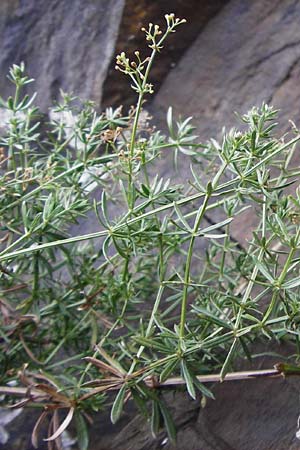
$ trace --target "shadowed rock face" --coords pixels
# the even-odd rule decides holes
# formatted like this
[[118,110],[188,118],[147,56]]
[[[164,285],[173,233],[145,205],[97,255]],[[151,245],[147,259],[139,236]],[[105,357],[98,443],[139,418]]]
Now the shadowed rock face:
[[0,31],[1,41],[0,64],[0,92],[3,97],[7,96],[9,87],[5,76],[10,66],[14,63],[25,62],[32,77],[36,79],[34,88],[39,93],[37,101],[43,112],[47,112],[48,108],[57,97],[60,89],[69,92],[73,92],[84,99],[93,99],[99,106],[101,102],[102,86],[113,52],[123,8],[124,0],[50,0],[27,0],[23,1],[11,0],[0,0]]
[[[284,378],[272,378],[234,382],[225,382],[209,386],[215,394],[215,400],[208,400],[205,406],[201,408],[200,399],[193,401],[185,394],[180,391],[165,393],[164,397],[172,412],[178,430],[176,446],[166,441],[166,437],[163,433],[154,440],[149,430],[149,426],[140,416],[133,419],[116,437],[109,449],[114,450],[124,449],[129,450],[259,450],[299,450],[300,442],[296,437],[297,421],[300,412],[299,391],[300,393],[298,377]],[[250,363],[240,365],[239,370],[252,369],[270,367],[278,360],[275,356],[261,358]],[[271,344],[268,349],[257,346],[256,351],[274,351],[288,355],[294,351],[290,346],[275,346]],[[92,450],[102,450],[100,445]]]
[[[254,0],[250,1],[232,0],[211,20],[164,82],[151,107],[151,111],[159,122],[163,122],[168,105],[172,105],[176,113],[180,114],[184,117],[193,116],[201,142],[212,137],[219,138],[223,126],[230,128],[238,124],[233,112],[246,113],[252,106],[260,106],[263,101],[280,109],[280,124],[284,127],[279,131],[283,132],[290,127],[288,120],[292,118],[299,127],[300,107],[300,91],[299,87],[300,77],[300,29],[299,25],[300,15],[300,2],[293,0]],[[233,225],[232,230],[236,239],[242,242],[248,237],[247,232],[256,222],[256,215],[248,209]],[[183,157],[181,165],[181,174],[183,181],[189,177],[189,168]],[[170,161],[164,160],[160,169],[167,177],[170,170]],[[299,165],[300,157],[296,157],[294,163]]]
[[153,107],[164,111],[167,105],[172,104],[177,112],[193,116],[201,134],[201,138],[205,139],[217,134],[223,126],[231,126],[234,122],[233,111],[244,113],[254,105],[259,105],[264,101],[282,109],[283,122],[287,118],[298,119],[300,108],[299,100],[300,91],[297,87],[299,78],[300,34],[299,22],[300,16],[300,2],[293,0],[254,0],[250,1],[232,0],[207,26],[200,34],[175,69],[171,71],[155,99]]
[[[150,50],[145,40],[145,36],[140,27],[146,26],[150,23],[160,24],[161,29],[165,29],[166,24],[164,15],[173,12],[177,17],[187,19],[187,24],[177,32],[169,36],[165,49],[157,56],[156,61],[151,71],[151,82],[155,87],[157,93],[160,86],[172,67],[174,68],[184,53],[191,45],[209,21],[213,17],[227,4],[229,0],[188,0],[161,0],[157,1],[145,0],[126,0],[118,38],[116,44],[116,54],[124,51],[129,55],[133,55],[134,51],[139,50],[143,56],[149,55]],[[126,77],[115,71],[115,59],[113,59],[108,72],[108,76],[104,84],[103,101],[103,106],[119,106],[121,103],[126,108],[136,103],[136,94],[131,88]]]
[[[193,115],[202,141],[219,135],[223,125],[230,127],[237,124],[232,111],[244,113],[251,107],[265,101],[281,109],[281,123],[285,124],[290,117],[299,123],[300,103],[300,2],[293,0],[230,0],[209,22],[180,61],[165,80],[151,107],[157,121],[163,121],[168,105],[173,105],[176,112],[186,116]],[[132,419],[132,414],[124,415],[121,425],[128,421],[124,431],[110,426],[108,421],[93,428],[91,450],[157,450],[163,448],[171,450],[298,450],[300,443],[295,437],[300,406],[298,378],[284,380],[269,379],[260,381],[229,382],[214,387],[215,401],[209,401],[204,409],[181,393],[168,393],[167,397],[174,410],[178,431],[178,442],[176,446],[166,443],[162,446],[164,435],[153,441],[148,426],[141,418]],[[123,4],[122,0],[84,1],[26,1],[20,6],[18,1],[2,0],[0,4],[0,30],[3,40],[0,62],[1,75],[6,73],[10,64],[24,59],[37,81],[36,89],[42,92],[40,103],[46,109],[51,99],[57,95],[57,88],[70,89],[82,96],[100,102],[102,81],[110,58]],[[253,215],[246,215],[236,228],[236,237],[242,242]],[[166,177],[170,176],[170,161],[165,159],[159,169]],[[180,165],[182,179],[188,179],[188,170],[183,161]],[[264,360],[264,367],[271,367],[279,358]],[[0,89],[5,96],[7,85],[2,75]],[[292,353],[293,349],[278,347],[277,353]],[[252,368],[258,368],[258,360],[254,360]]]
[[[164,82],[150,109],[158,123],[164,123],[167,109],[170,104],[184,117],[192,115],[202,142],[211,137],[218,137],[224,125],[229,128],[237,124],[233,111],[245,113],[248,109],[265,101],[280,109],[280,121],[283,133],[289,126],[288,119],[293,119],[299,127],[300,107],[300,26],[300,2],[292,0],[232,0],[211,20]],[[298,378],[283,380],[270,379],[257,381],[223,383],[212,389],[217,400],[208,402],[206,408],[200,409],[199,403],[189,401],[186,396],[178,394],[168,400],[175,410],[175,419],[179,430],[177,445],[163,444],[164,435],[153,441],[141,419],[134,419],[116,439],[111,448],[122,449],[127,441],[126,450],[157,450],[162,448],[171,450],[295,450],[300,448],[300,442],[295,436],[300,408]],[[235,237],[241,242],[245,240],[246,232],[256,218],[251,210],[239,218],[234,229]],[[171,159],[164,159],[158,171],[166,177],[170,176]],[[189,179],[189,167],[182,158],[179,177],[183,180]],[[278,359],[267,358],[261,362],[254,360],[252,368],[258,368],[260,363],[270,368]],[[283,346],[276,349],[280,354],[292,354],[294,350]],[[300,159],[298,155],[293,163],[299,165]],[[272,344],[268,350],[275,350]]]

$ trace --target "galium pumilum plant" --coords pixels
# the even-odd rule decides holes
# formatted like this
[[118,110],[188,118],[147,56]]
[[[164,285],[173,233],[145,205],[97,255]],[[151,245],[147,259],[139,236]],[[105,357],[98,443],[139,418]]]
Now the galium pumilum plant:
[[[40,124],[41,117],[32,97],[23,94],[24,86],[33,81],[27,77],[24,65],[13,65],[8,78],[15,86],[15,95],[0,103],[8,118],[6,129],[1,138],[0,212],[1,226],[0,280],[1,391],[6,404],[40,408],[41,414],[32,433],[32,444],[37,447],[40,426],[48,419],[48,447],[59,446],[62,433],[72,421],[76,425],[79,449],[88,449],[87,423],[91,412],[111,408],[111,422],[117,422],[127,401],[132,399],[149,421],[154,436],[164,425],[170,439],[175,439],[175,428],[163,394],[163,386],[184,384],[189,395],[194,399],[199,395],[213,398],[213,392],[203,384],[209,374],[220,374],[207,379],[225,379],[234,368],[235,358],[251,358],[255,341],[288,340],[295,344],[295,357],[299,352],[299,296],[300,190],[297,184],[299,169],[290,165],[300,135],[294,127],[292,136],[277,137],[276,110],[265,104],[240,118],[243,123],[242,131],[234,129],[224,133],[221,139],[199,144],[190,119],[174,121],[170,108],[167,117],[169,135],[165,136],[150,125],[147,114],[141,114],[145,96],[154,92],[149,77],[155,55],[162,50],[165,39],[184,21],[169,13],[164,31],[152,23],[144,31],[152,53],[144,59],[137,51],[132,62],[123,52],[117,58],[117,68],[129,78],[138,98],[136,107],[123,116],[121,108],[98,114],[91,102],[83,102],[63,92],[47,123]],[[159,159],[172,152],[176,164],[182,158],[189,158],[191,170],[190,183],[180,185],[152,173],[159,169]],[[242,245],[232,238],[232,221],[248,207],[257,215],[257,224],[246,244]],[[85,223],[97,223],[97,231],[81,233]],[[298,369],[282,363],[273,372],[278,373]]]

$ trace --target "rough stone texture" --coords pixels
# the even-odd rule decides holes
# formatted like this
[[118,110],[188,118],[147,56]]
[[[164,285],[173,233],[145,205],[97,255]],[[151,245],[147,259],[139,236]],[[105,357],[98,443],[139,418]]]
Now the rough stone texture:
[[[39,416],[39,413],[33,410],[27,411],[23,410],[19,416],[15,419],[9,422],[9,420],[5,420],[11,414],[11,410],[8,410],[7,416],[4,418],[4,429],[5,433],[8,433],[8,440],[5,439],[1,442],[0,440],[0,450],[34,450],[31,441],[31,433],[35,424],[35,423]],[[47,443],[42,440],[42,436],[43,437],[47,436],[47,430],[45,426],[41,431],[41,438],[39,444],[39,450],[47,450]],[[2,414],[4,414],[4,410],[1,410]],[[0,425],[1,423],[1,415],[0,417]]]
[[[184,117],[193,115],[201,140],[219,136],[224,125],[229,128],[237,124],[233,111],[244,113],[254,105],[259,105],[264,101],[281,109],[280,115],[281,131],[288,129],[288,119],[293,119],[299,126],[300,100],[299,80],[300,76],[300,30],[299,26],[300,12],[300,2],[292,0],[232,0],[206,27],[182,59],[165,80],[151,107],[157,121],[162,123],[169,104]],[[112,447],[116,450],[123,448],[126,439],[126,450],[156,450],[163,448],[170,450],[300,450],[300,441],[296,439],[297,420],[300,410],[298,378],[291,380],[269,380],[225,383],[214,387],[216,401],[208,401],[206,409],[200,409],[199,404],[188,401],[186,397],[179,394],[169,402],[175,407],[175,418],[179,430],[177,446],[162,445],[164,435],[153,441],[141,419],[134,419],[114,441]],[[252,211],[243,216],[236,224],[235,235],[242,243],[247,236],[246,232],[255,216]],[[159,169],[166,177],[170,176],[171,160],[166,158]],[[182,179],[189,179],[189,169],[183,158],[179,166]],[[277,360],[267,359],[265,363],[269,368]],[[299,155],[294,164],[299,164]],[[278,353],[285,353],[280,347]],[[258,367],[256,359],[253,367]]]
[[[176,446],[169,443],[163,444],[166,434],[162,434],[154,440],[149,431],[149,424],[145,424],[140,418],[136,418],[121,432],[113,443],[112,449],[123,449],[126,440],[126,450],[158,450],[162,448],[166,450],[262,450],[296,450],[300,448],[299,442],[295,436],[299,411],[299,403],[297,391],[289,381],[280,381],[262,380],[258,388],[257,381],[233,382],[215,388],[216,400],[209,400],[205,408],[201,409],[199,399],[195,402],[187,399],[186,395],[177,393],[169,396],[169,401],[177,407],[172,410],[178,431]],[[282,406],[286,404],[288,398],[288,411],[283,413]],[[254,396],[254,390],[259,394]]]
[[[181,57],[198,36],[210,19],[226,5],[229,0],[188,0],[162,0],[158,1],[140,0],[126,0],[115,52],[117,54],[124,50],[128,55],[133,55],[134,51],[139,50],[143,56],[147,56],[150,51],[141,28],[149,23],[159,24],[161,29],[165,29],[166,24],[164,14],[173,12],[177,17],[187,19],[187,24],[180,29],[180,31],[169,36],[165,49],[157,57],[156,62],[151,71],[151,82],[155,87],[156,93],[164,79],[172,67],[174,68]],[[118,106],[121,104],[126,108],[136,103],[136,94],[131,88],[127,78],[115,70],[115,59],[113,59],[108,72],[108,76],[104,84],[103,101],[103,106]]]
[[[201,141],[219,136],[223,126],[228,128],[238,125],[233,112],[245,113],[253,106],[259,106],[264,101],[280,109],[280,121],[284,131],[289,127],[288,118],[299,124],[300,102],[299,80],[300,76],[300,30],[299,26],[300,12],[300,3],[296,0],[232,0],[206,27],[175,68],[169,74],[153,103],[151,109],[158,121],[162,121],[168,106],[172,105],[175,111],[183,116],[193,116]],[[248,209],[232,227],[236,237],[241,243],[248,237],[247,232],[255,222],[256,218],[252,211]],[[182,179],[189,178],[189,168],[183,158],[180,165]],[[170,161],[166,159],[160,169],[169,177]],[[299,163],[300,158],[296,158],[295,164]]]
[[[299,393],[299,382],[297,376],[286,379],[269,379],[227,382],[210,386],[215,395],[216,400],[208,400],[206,406],[202,409],[199,399],[195,401],[189,399],[187,395],[180,392],[166,394],[165,398],[171,408],[178,431],[176,446],[164,441],[166,435],[162,433],[154,440],[149,431],[149,425],[142,419],[137,417],[128,424],[112,443],[110,450],[123,450],[126,441],[126,450],[158,450],[162,448],[168,450],[300,450],[300,441],[296,438],[297,420],[300,412]],[[251,365],[247,364],[242,365],[240,369],[271,367],[279,358],[267,357],[255,362]],[[277,347],[277,351],[282,354],[289,354],[293,349],[286,347]],[[96,450],[102,450],[100,445]]]
[[[158,121],[164,116],[168,105],[173,105],[176,111],[185,116],[193,115],[202,141],[210,137],[218,137],[223,125],[230,127],[237,124],[232,111],[245,112],[254,105],[259,105],[263,100],[281,108],[281,123],[285,124],[290,117],[299,123],[300,103],[299,79],[300,75],[300,2],[293,0],[231,0],[208,24],[188,51],[166,79],[152,106]],[[165,436],[161,434],[156,441],[150,436],[148,425],[140,418],[131,419],[131,414],[125,414],[122,421],[130,423],[110,443],[109,432],[118,432],[120,428],[110,428],[108,421],[103,424],[104,428],[96,425],[90,450],[154,450],[162,448],[170,450],[300,450],[300,443],[295,437],[300,409],[298,378],[283,380],[269,380],[224,383],[214,387],[216,401],[209,401],[204,409],[181,393],[168,393],[166,397],[175,410],[175,419],[179,430],[177,446],[162,445]],[[0,4],[0,28],[5,43],[0,59],[1,72],[5,73],[9,65],[19,59],[25,59],[33,70],[33,74],[38,80],[38,89],[45,85],[45,92],[41,100],[44,107],[48,106],[50,98],[56,94],[58,84],[66,90],[65,80],[70,80],[70,86],[75,92],[100,102],[100,79],[94,80],[104,70],[100,55],[108,39],[94,28],[89,35],[88,21],[99,22],[101,6],[92,13],[92,5],[109,5],[110,13],[101,19],[105,23],[113,17],[113,13],[122,2],[70,1],[58,2],[26,1],[20,7],[17,1],[2,0]],[[159,170],[170,176],[170,161],[166,159]],[[236,236],[242,241],[245,234],[245,227],[239,224]],[[182,177],[187,178],[188,167],[180,163]],[[49,50],[49,61],[44,65],[40,60]],[[268,358],[265,362],[265,367],[272,367],[274,360]],[[38,21],[36,12],[39,7],[44,16]],[[84,61],[95,61],[93,71]],[[79,13],[83,3],[89,12]],[[281,347],[276,351],[291,353],[291,348],[283,351]],[[14,20],[19,16],[24,18],[27,13],[27,20]],[[243,221],[249,223],[251,217],[246,216]],[[62,37],[61,29],[68,30]],[[3,78],[0,83],[0,91],[4,84]],[[252,365],[257,369],[257,359]],[[68,35],[73,37],[65,42]],[[30,55],[31,49],[36,57]],[[20,47],[15,47],[20,40]]]
[[5,98],[10,91],[5,76],[13,63],[25,62],[32,77],[36,79],[33,89],[39,93],[37,101],[43,112],[47,112],[48,108],[57,97],[60,89],[68,92],[72,91],[84,99],[93,99],[99,106],[101,102],[102,86],[114,48],[124,4],[124,0],[53,0],[49,1],[45,0],[0,0],[0,29],[1,41],[0,64],[0,93]]
[[264,101],[282,109],[283,120],[290,117],[292,111],[297,119],[300,108],[299,103],[300,91],[294,87],[298,86],[300,46],[300,2],[293,0],[254,0],[250,1],[232,0],[205,28],[174,70],[170,72],[154,102],[154,107],[165,110],[168,104],[172,104],[175,110],[183,114],[193,115],[201,133],[201,138],[205,139],[219,132],[222,126],[231,126],[234,122],[233,111],[245,112],[254,105],[259,105]]

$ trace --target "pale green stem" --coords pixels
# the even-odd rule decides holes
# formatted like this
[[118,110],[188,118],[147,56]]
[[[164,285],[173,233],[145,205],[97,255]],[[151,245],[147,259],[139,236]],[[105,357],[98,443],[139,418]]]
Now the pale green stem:
[[209,200],[213,192],[217,185],[219,180],[226,168],[227,163],[223,162],[206,193],[201,207],[195,219],[193,231],[190,240],[185,267],[184,282],[181,309],[180,323],[179,334],[180,339],[179,344],[179,350],[181,350],[181,341],[184,337],[185,332],[186,316],[187,305],[188,297],[188,292],[190,280],[190,275],[193,252],[195,240],[201,223],[207,208]]
[[[128,192],[129,198],[128,198],[130,209],[134,208],[133,183],[133,169],[132,164],[134,157],[134,152],[139,119],[146,87],[148,80],[150,71],[155,57],[157,52],[156,48],[154,48],[149,59],[147,66],[142,84],[140,90],[134,118],[133,126],[131,136],[129,150],[129,172],[128,177],[129,187]],[[168,28],[165,34],[159,42],[158,47],[162,44],[170,32]]]
[[267,310],[264,315],[262,322],[263,326],[271,315],[276,303],[280,289],[281,285],[283,284],[288,273],[288,271],[291,265],[292,260],[297,250],[297,245],[300,235],[300,228],[299,228],[296,234],[295,240],[295,244],[296,245],[291,248],[280,275],[276,283],[276,288],[273,293],[271,301]]
[[[258,266],[256,265],[253,270],[250,280],[244,293],[243,297],[241,301],[241,305],[238,311],[234,327],[235,333],[237,332],[240,324],[243,312],[243,306],[247,301],[249,297],[255,282],[258,271]],[[225,361],[221,370],[220,375],[221,381],[225,378],[227,370],[230,364],[235,352],[238,341],[238,338],[235,336],[234,340],[228,353]],[[265,195],[263,199],[262,220],[262,237],[265,237],[266,233],[266,198]],[[260,263],[264,254],[264,248],[260,248],[258,260]]]
[[[174,202],[170,203],[149,211],[137,217],[135,217],[129,220],[124,224],[116,225],[111,231],[105,230],[93,233],[55,241],[31,248],[22,249],[8,254],[6,249],[0,255],[0,261],[12,258],[22,254],[24,254],[43,249],[75,242],[102,237],[107,235],[109,232],[113,232],[123,228],[124,227],[138,222],[138,221],[174,207]],[[262,165],[267,162],[282,151],[300,140],[300,136],[298,136],[263,159],[252,168],[247,171],[243,176],[243,179],[250,175]],[[222,195],[226,188],[233,186],[242,179],[238,176],[224,183],[214,190],[215,195],[216,194]],[[178,206],[186,204],[194,200],[204,197],[205,193],[198,193],[175,202]],[[71,169],[63,174],[61,174],[49,182],[50,183],[55,181],[63,176],[70,171],[71,172],[79,168],[84,167],[83,163]],[[38,188],[34,192],[35,193],[43,189],[48,183],[46,183]],[[22,199],[23,200],[33,194],[33,190],[32,192],[25,195]],[[116,155],[104,156],[103,160],[111,158]],[[16,201],[10,206],[13,206],[20,201]]]
[[50,184],[50,185],[78,170],[90,165],[94,165],[95,164],[108,162],[112,159],[117,158],[117,155],[111,154],[113,155],[108,155],[97,158],[94,159],[89,162],[85,163],[81,163],[77,164],[64,172],[61,173],[55,177],[50,179],[36,188],[19,198],[10,204],[10,209],[16,206],[20,203],[31,198],[44,189]]

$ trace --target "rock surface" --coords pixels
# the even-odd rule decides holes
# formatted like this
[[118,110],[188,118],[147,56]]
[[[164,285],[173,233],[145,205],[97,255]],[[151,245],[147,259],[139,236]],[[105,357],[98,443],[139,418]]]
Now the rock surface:
[[124,5],[124,0],[66,0],[62,1],[58,0],[26,0],[21,2],[17,0],[0,0],[0,28],[1,42],[0,65],[0,93],[4,98],[10,93],[6,75],[10,66],[14,63],[25,62],[31,76],[36,79],[34,89],[39,93],[37,101],[43,112],[47,112],[48,108],[59,95],[59,89],[69,92],[73,92],[84,99],[93,99],[99,106],[101,102],[102,87],[113,52]]
[[[155,92],[157,92],[160,86],[172,67],[175,68],[177,63],[181,57],[194,41],[212,17],[214,17],[229,0],[214,0],[213,2],[209,0],[163,0],[157,1],[141,0],[137,2],[136,0],[126,0],[115,51],[116,55],[124,51],[129,55],[133,55],[134,51],[139,50],[143,56],[147,56],[150,50],[145,41],[145,35],[141,31],[141,27],[145,26],[149,23],[159,24],[162,30],[166,25],[164,14],[173,12],[177,17],[186,19],[188,24],[178,32],[169,36],[168,42],[165,49],[157,57],[156,62],[151,71],[151,82],[155,87]],[[121,103],[126,108],[136,103],[136,94],[130,87],[127,77],[122,76],[119,72],[115,71],[115,59],[113,59],[109,69],[107,78],[104,85],[103,98],[103,106],[119,106]]]
[[250,1],[232,0],[216,17],[212,19],[176,67],[170,73],[157,95],[153,107],[166,111],[166,106],[171,104],[178,113],[193,115],[203,140],[219,133],[223,125],[232,126],[234,122],[233,111],[245,112],[254,105],[259,105],[264,101],[280,108],[284,119],[299,117],[300,106],[299,102],[300,92],[297,88],[299,79],[300,33],[299,23],[300,15],[300,2],[293,0],[254,0]]
[[[230,128],[238,124],[233,112],[245,113],[253,106],[260,106],[263,101],[280,109],[280,123],[283,124],[282,132],[289,128],[288,120],[292,118],[299,127],[300,105],[300,91],[299,87],[300,69],[300,30],[299,26],[300,12],[300,3],[296,0],[232,0],[214,17],[200,34],[194,43],[165,80],[151,107],[152,112],[159,122],[163,122],[168,106],[173,106],[174,112],[184,117],[193,116],[198,133],[202,142],[212,137],[219,138],[223,126]],[[233,226],[234,235],[242,243],[248,236],[245,229],[250,229],[250,224],[255,224],[255,214],[249,209]],[[181,165],[181,175],[183,180],[189,178],[189,168],[183,159]],[[170,161],[166,159],[160,169],[169,177]],[[300,164],[300,157],[296,157],[295,164]]]
[[[299,125],[300,104],[299,100],[300,54],[300,2],[292,0],[256,0],[250,1],[232,0],[208,24],[191,47],[165,80],[151,107],[151,111],[159,123],[163,123],[168,106],[172,105],[175,111],[184,117],[192,115],[202,141],[219,136],[224,125],[229,128],[236,125],[234,110],[244,114],[248,109],[265,101],[280,109],[280,121],[283,133],[289,126],[288,119],[292,119]],[[224,383],[213,388],[217,400],[208,402],[206,408],[201,409],[198,402],[191,402],[180,393],[170,400],[175,409],[175,418],[179,431],[176,447],[164,442],[164,434],[154,441],[142,421],[136,417],[117,437],[111,447],[117,450],[123,448],[126,439],[126,450],[156,450],[163,448],[170,450],[295,450],[300,448],[300,442],[296,437],[297,421],[300,410],[298,379],[292,380],[269,380]],[[247,236],[245,232],[255,215],[251,212],[240,219],[235,228],[235,235],[242,243]],[[165,159],[159,169],[167,178],[170,174],[170,160]],[[180,166],[182,179],[188,178],[189,169],[182,160]],[[265,364],[270,368],[276,359],[266,359]],[[296,157],[295,164],[299,164],[300,157]],[[278,348],[278,353],[284,353],[284,349]]]
[[120,432],[110,448],[115,450],[124,449],[124,442],[126,442],[126,450],[187,450],[296,450],[300,449],[300,441],[296,438],[297,422],[299,414],[299,390],[297,386],[297,380],[273,380],[269,379],[260,381],[226,382],[215,387],[214,392],[217,400],[208,400],[205,408],[201,408],[200,400],[194,401],[188,399],[186,394],[180,393],[171,393],[167,396],[178,431],[176,445],[173,445],[166,440],[166,434],[161,434],[154,440],[149,431],[149,426],[142,419],[137,417]]
[[[281,123],[288,125],[288,118],[299,124],[300,104],[299,80],[300,76],[300,2],[296,0],[230,0],[204,28],[199,31],[199,36],[165,80],[151,107],[157,121],[161,121],[169,105],[184,116],[193,115],[202,141],[219,135],[223,125],[230,127],[237,124],[232,111],[245,112],[251,107],[265,101],[281,109]],[[102,83],[111,57],[123,5],[123,0],[87,1],[32,1],[2,0],[0,4],[0,30],[3,40],[0,62],[1,75],[6,73],[9,65],[24,59],[37,81],[36,89],[43,93],[39,101],[45,110],[60,87],[100,103]],[[120,430],[107,425],[106,434],[96,425],[90,450],[151,450],[163,448],[170,450],[300,450],[300,443],[295,436],[300,409],[298,380],[267,380],[259,381],[235,382],[214,386],[216,401],[209,401],[204,409],[180,393],[166,395],[175,410],[175,417],[179,432],[176,447],[164,441],[164,434],[153,440],[147,426],[140,418],[131,419],[132,415],[124,415],[123,422],[130,422],[114,439],[107,433]],[[165,160],[159,170],[170,176],[170,161]],[[237,238],[243,241],[246,228],[240,225],[236,228]],[[2,75],[0,82],[0,91],[6,93],[7,85]],[[266,359],[265,365],[271,368],[276,359]],[[182,176],[186,178],[188,168],[183,165]],[[247,216],[242,219],[249,224],[251,217]]]
[[[259,380],[252,380],[217,383],[209,386],[215,396],[215,400],[207,400],[205,407],[201,406],[200,399],[193,401],[184,392],[167,392],[164,397],[171,409],[178,430],[176,446],[166,440],[166,436],[163,432],[154,440],[149,430],[149,425],[143,419],[136,417],[119,433],[110,446],[105,450],[123,450],[125,441],[127,450],[198,450],[300,450],[300,442],[296,437],[298,417],[300,413],[299,393],[300,393],[298,377],[291,377],[285,379],[280,378],[266,378]],[[241,363],[237,370],[248,370],[270,368],[278,361],[277,356],[262,356],[251,363]],[[256,351],[272,351],[282,355],[289,355],[294,351],[289,345],[277,346],[270,344],[269,348],[256,346]],[[101,445],[92,450],[103,450]]]

